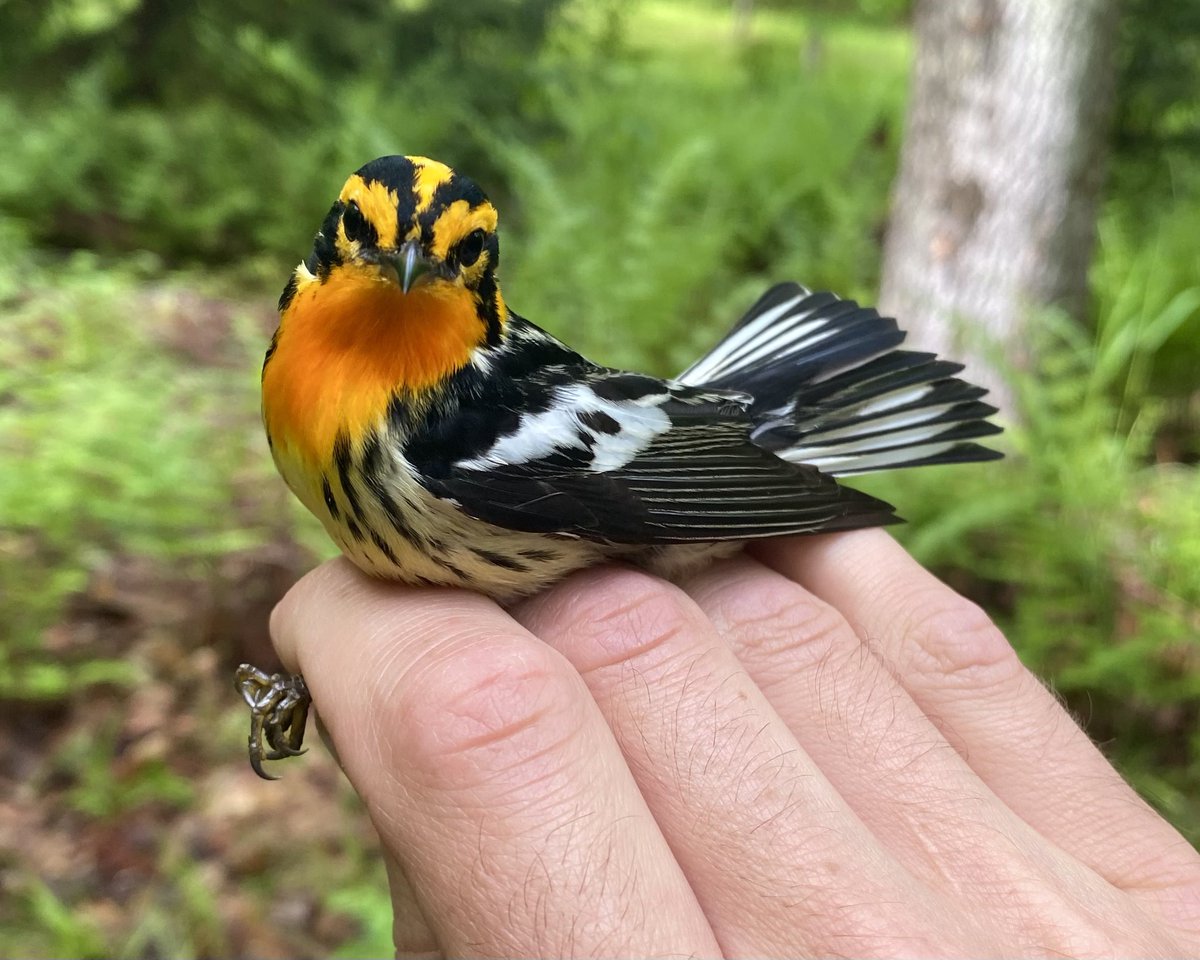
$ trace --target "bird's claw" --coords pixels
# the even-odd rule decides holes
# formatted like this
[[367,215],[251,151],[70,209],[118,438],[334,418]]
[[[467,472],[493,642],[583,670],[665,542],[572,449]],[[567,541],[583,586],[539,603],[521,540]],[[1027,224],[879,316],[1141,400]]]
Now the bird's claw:
[[311,697],[301,675],[269,674],[248,664],[241,664],[236,673],[236,687],[251,710],[251,726],[248,744],[249,761],[252,768],[259,777],[268,780],[279,779],[263,770],[263,760],[273,761],[299,755],[305,752],[302,747]]

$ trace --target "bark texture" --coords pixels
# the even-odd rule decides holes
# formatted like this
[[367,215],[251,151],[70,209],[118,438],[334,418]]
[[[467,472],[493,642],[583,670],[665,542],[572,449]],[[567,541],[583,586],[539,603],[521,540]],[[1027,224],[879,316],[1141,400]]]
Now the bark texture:
[[998,344],[1012,363],[1028,362],[1025,324],[1033,308],[1054,304],[1077,314],[1084,307],[1113,97],[1113,64],[1118,0],[918,0],[915,12],[917,51],[906,131],[885,252],[881,306],[911,332],[911,343],[968,361],[971,374],[996,389],[1002,405],[1008,396],[984,344]]

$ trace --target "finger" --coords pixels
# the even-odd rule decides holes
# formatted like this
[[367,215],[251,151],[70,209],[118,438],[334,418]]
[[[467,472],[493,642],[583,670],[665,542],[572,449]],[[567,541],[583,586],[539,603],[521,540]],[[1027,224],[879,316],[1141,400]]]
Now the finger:
[[393,938],[396,960],[438,960],[442,955],[435,937],[421,910],[414,891],[400,863],[390,851],[384,850],[384,862],[387,873],[393,909]]
[[[436,960],[442,956],[436,939],[422,912],[414,891],[398,860],[386,847],[383,852],[383,859],[388,879],[393,916],[393,938],[396,960]],[[317,729],[324,746],[341,766],[335,743],[331,739],[319,715],[313,714]]]
[[1194,850],[1125,783],[1047,689],[1020,662],[1010,644],[979,608],[956,594],[923,569],[887,534],[876,529],[836,535],[785,539],[760,545],[755,552],[766,562],[839,610],[907,689],[921,709],[934,719],[967,762],[1007,805],[1043,835],[1119,887],[1151,893],[1169,909],[1181,906],[1180,889],[1200,890],[1200,870]]
[[946,927],[921,884],[891,859],[817,769],[694,604],[675,587],[635,571],[612,569],[580,575],[516,608],[513,615],[566,656],[580,673],[615,734],[644,797],[682,865],[727,956],[826,954],[848,950],[858,955],[928,953]]
[[394,852],[445,955],[685,954],[716,955],[717,946],[687,883],[647,810],[594,704],[570,664],[527,633],[491,602],[464,592],[408,589],[369,580],[344,561],[333,561],[306,577],[278,607],[271,626],[282,659],[304,673],[348,776],[361,794],[386,846]]
[[750,558],[743,557],[720,563],[682,583],[813,761],[869,828],[914,872],[932,882],[977,862],[981,832],[1003,832],[1014,816],[981,782],[882,663],[861,642],[840,613],[798,585]]
[[781,575],[749,559],[737,557],[694,577],[684,584],[791,730],[853,809],[907,868],[935,888],[951,891],[961,910],[990,919],[1002,936],[992,942],[1025,945],[1036,952],[1056,952],[1099,928],[1092,917],[1105,916],[1107,925],[1134,926],[1140,913],[1129,906],[1126,896],[1082,865],[1056,850],[996,797],[946,740],[884,665],[866,648],[837,611]]

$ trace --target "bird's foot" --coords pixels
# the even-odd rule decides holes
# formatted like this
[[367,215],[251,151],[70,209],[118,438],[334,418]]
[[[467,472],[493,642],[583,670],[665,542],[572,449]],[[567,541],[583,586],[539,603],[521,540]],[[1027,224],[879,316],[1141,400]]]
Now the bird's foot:
[[269,780],[279,779],[263,770],[263,760],[275,761],[304,753],[302,747],[311,697],[301,675],[269,674],[248,664],[241,664],[236,673],[236,687],[251,710],[251,726],[248,744],[250,765],[259,777]]

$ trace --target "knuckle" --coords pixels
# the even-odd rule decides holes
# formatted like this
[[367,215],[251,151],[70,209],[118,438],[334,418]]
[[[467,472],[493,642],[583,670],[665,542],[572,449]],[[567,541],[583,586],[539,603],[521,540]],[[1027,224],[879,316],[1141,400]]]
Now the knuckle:
[[910,653],[912,669],[943,682],[954,683],[973,688],[999,685],[1017,678],[1022,668],[1015,651],[1002,632],[979,605],[955,594],[939,590],[909,598],[908,605],[913,612],[904,626],[905,647]]
[[698,613],[692,600],[676,586],[639,571],[615,569],[591,576],[575,590],[571,620],[580,627],[570,639],[570,658],[582,674],[635,661],[646,663],[660,655],[665,659],[675,652],[676,640],[686,641],[690,634],[689,628],[697,624]]
[[822,662],[831,654],[846,625],[838,613],[800,588],[775,578],[749,577],[730,580],[718,585],[708,596],[704,608],[741,657],[766,662],[786,660],[790,668]]
[[392,769],[410,768],[441,786],[468,786],[525,770],[532,763],[553,764],[582,725],[581,694],[577,677],[553,649],[520,637],[484,637],[468,645],[432,654],[404,675],[374,713],[387,728],[380,739],[397,753]]
[[[1017,892],[1007,911],[1009,922],[1015,927],[1029,952],[1044,955],[1088,958],[1092,960],[1112,960],[1119,957],[1145,955],[1145,945],[1134,949],[1132,936],[1123,949],[1118,949],[1117,939],[1126,940],[1126,933],[1136,929],[1137,923],[1125,924],[1134,917],[1124,916],[1124,904],[1105,902],[1103,911],[1096,911],[1097,901],[1086,906],[1063,892],[1040,883]],[[1118,925],[1109,926],[1109,919],[1118,920]],[[1117,933],[1118,927],[1127,932]]]
[[1130,837],[1143,856],[1136,871],[1121,887],[1131,892],[1148,893],[1164,904],[1164,908],[1172,923],[1179,928],[1200,937],[1200,859],[1195,848],[1176,833],[1168,842],[1157,847],[1147,844],[1143,835],[1130,830]]

